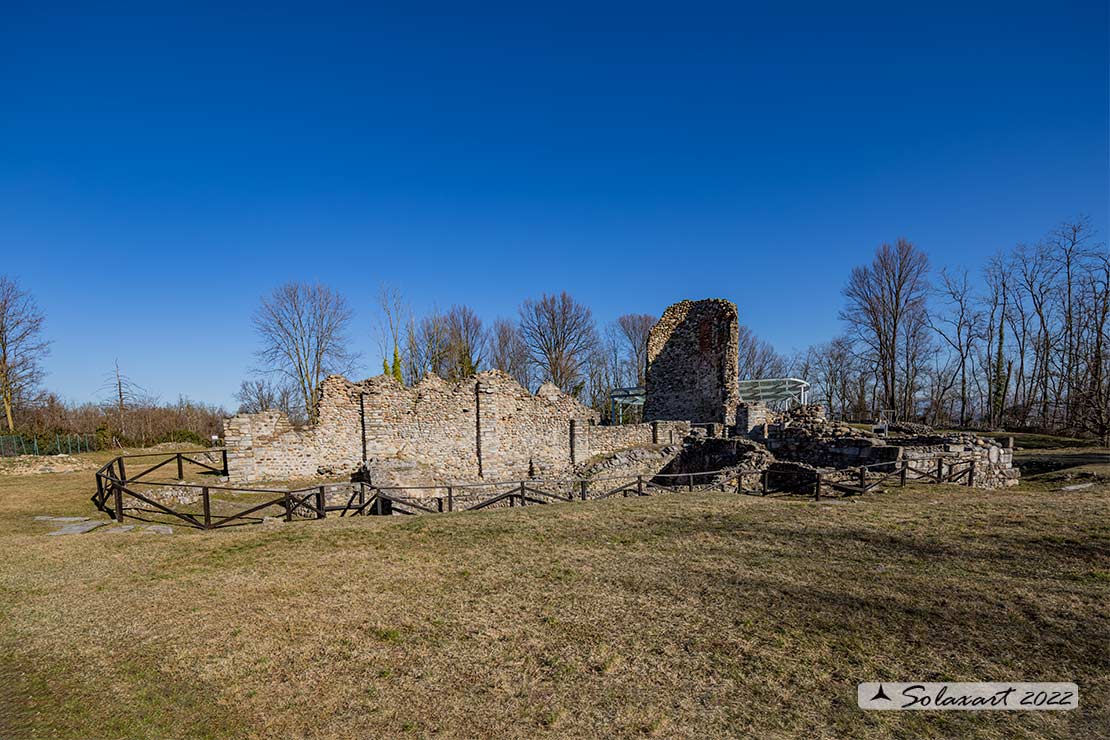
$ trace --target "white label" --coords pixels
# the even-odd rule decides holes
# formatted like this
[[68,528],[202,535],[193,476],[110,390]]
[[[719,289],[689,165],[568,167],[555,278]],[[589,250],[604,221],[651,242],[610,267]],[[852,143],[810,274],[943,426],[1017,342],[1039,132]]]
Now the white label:
[[858,706],[865,710],[957,710],[968,711],[1001,710],[1021,711],[1070,710],[1078,707],[1079,691],[1076,683],[997,682],[866,682],[858,685],[857,694]]

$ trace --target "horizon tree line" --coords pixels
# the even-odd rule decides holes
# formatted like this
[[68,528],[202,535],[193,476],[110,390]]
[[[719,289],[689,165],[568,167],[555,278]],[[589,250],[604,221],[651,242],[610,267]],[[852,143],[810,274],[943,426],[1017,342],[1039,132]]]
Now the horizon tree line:
[[[943,426],[1024,429],[1092,435],[1110,443],[1110,255],[1085,217],[1060,224],[1037,242],[1020,244],[992,255],[980,269],[932,267],[925,252],[906,239],[880,245],[869,262],[853,268],[843,289],[842,335],[785,356],[745,326],[740,326],[738,364],[741,378],[801,377],[812,383],[811,396],[837,417],[863,420],[885,416]],[[503,370],[531,391],[547,381],[608,417],[611,389],[644,384],[648,333],[656,320],[650,314],[626,314],[599,328],[590,308],[564,292],[523,299],[514,317],[500,317],[487,323],[468,305],[458,304],[417,316],[396,288],[386,286],[379,291],[377,333],[384,373],[409,386],[431,373],[453,383],[486,369]],[[255,369],[236,392],[240,412],[281,409],[298,425],[314,423],[320,385],[329,373],[350,374],[360,358],[349,350],[354,312],[344,296],[322,284],[288,282],[262,299],[252,319],[258,341]],[[0,396],[6,429],[59,422],[60,399],[39,389],[49,342],[43,338],[44,317],[31,296],[11,278],[0,275]],[[118,363],[106,384],[112,397],[98,404],[98,425],[129,439],[129,411],[160,406],[120,371]],[[149,422],[134,428],[142,439],[155,433]],[[222,409],[193,404],[211,416]],[[211,420],[193,426],[211,428]]]

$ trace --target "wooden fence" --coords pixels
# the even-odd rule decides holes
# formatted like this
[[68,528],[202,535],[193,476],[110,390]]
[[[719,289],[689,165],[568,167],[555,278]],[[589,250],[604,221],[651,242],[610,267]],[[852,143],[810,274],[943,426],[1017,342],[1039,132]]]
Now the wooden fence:
[[[807,496],[817,500],[835,493],[840,497],[864,494],[891,480],[902,486],[911,481],[975,484],[975,461],[953,461],[940,455],[930,462],[936,466],[928,471],[912,467],[908,461],[878,463],[851,469],[851,482],[844,482],[846,470],[838,470],[834,480],[828,472],[809,473],[806,469],[750,471],[728,470],[584,479],[541,480],[414,486],[377,486],[362,482],[331,482],[292,490],[183,482],[186,474],[227,476],[226,449],[118,456],[96,471],[96,492],[91,499],[97,508],[116,520],[171,521],[204,530],[262,522],[267,517],[325,519],[330,512],[344,516],[441,513],[480,510],[497,506],[511,507],[610,498],[699,491],[721,491],[760,496]],[[132,474],[138,459],[165,458]],[[168,468],[177,472],[176,480],[159,480],[153,475]],[[166,503],[163,493],[167,490],[180,498],[174,503]],[[212,462],[212,454],[220,455],[219,465]]]

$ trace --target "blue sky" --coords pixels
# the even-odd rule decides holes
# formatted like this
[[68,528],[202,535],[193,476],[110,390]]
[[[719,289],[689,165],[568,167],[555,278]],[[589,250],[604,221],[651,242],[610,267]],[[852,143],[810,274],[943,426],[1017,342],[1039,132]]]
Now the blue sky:
[[564,289],[591,306],[602,324],[625,312],[659,313],[675,299],[720,296],[737,301],[744,322],[785,352],[835,335],[841,288],[852,265],[867,261],[877,244],[904,236],[927,251],[935,264],[976,268],[997,249],[1036,239],[1059,221],[1085,212],[1107,238],[1110,83],[1107,2],[856,4],[543,4],[253,5],[160,4],[87,6],[2,2],[0,40],[0,269],[31,289],[49,318],[48,386],[73,400],[94,399],[115,358],[134,380],[170,401],[179,394],[225,405],[252,364],[250,315],[261,296],[286,279],[321,280],[344,292],[356,310],[353,343],[364,355],[364,375],[378,371],[375,300],[381,282],[398,286],[418,311],[466,302],[487,319],[514,315],[522,298]]

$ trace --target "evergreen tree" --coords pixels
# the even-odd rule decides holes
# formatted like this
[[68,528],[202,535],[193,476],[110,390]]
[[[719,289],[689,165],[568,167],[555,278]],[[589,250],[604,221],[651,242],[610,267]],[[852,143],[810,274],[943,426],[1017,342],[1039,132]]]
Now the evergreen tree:
[[394,345],[392,368],[391,373],[398,383],[403,384],[402,367],[398,346]]

